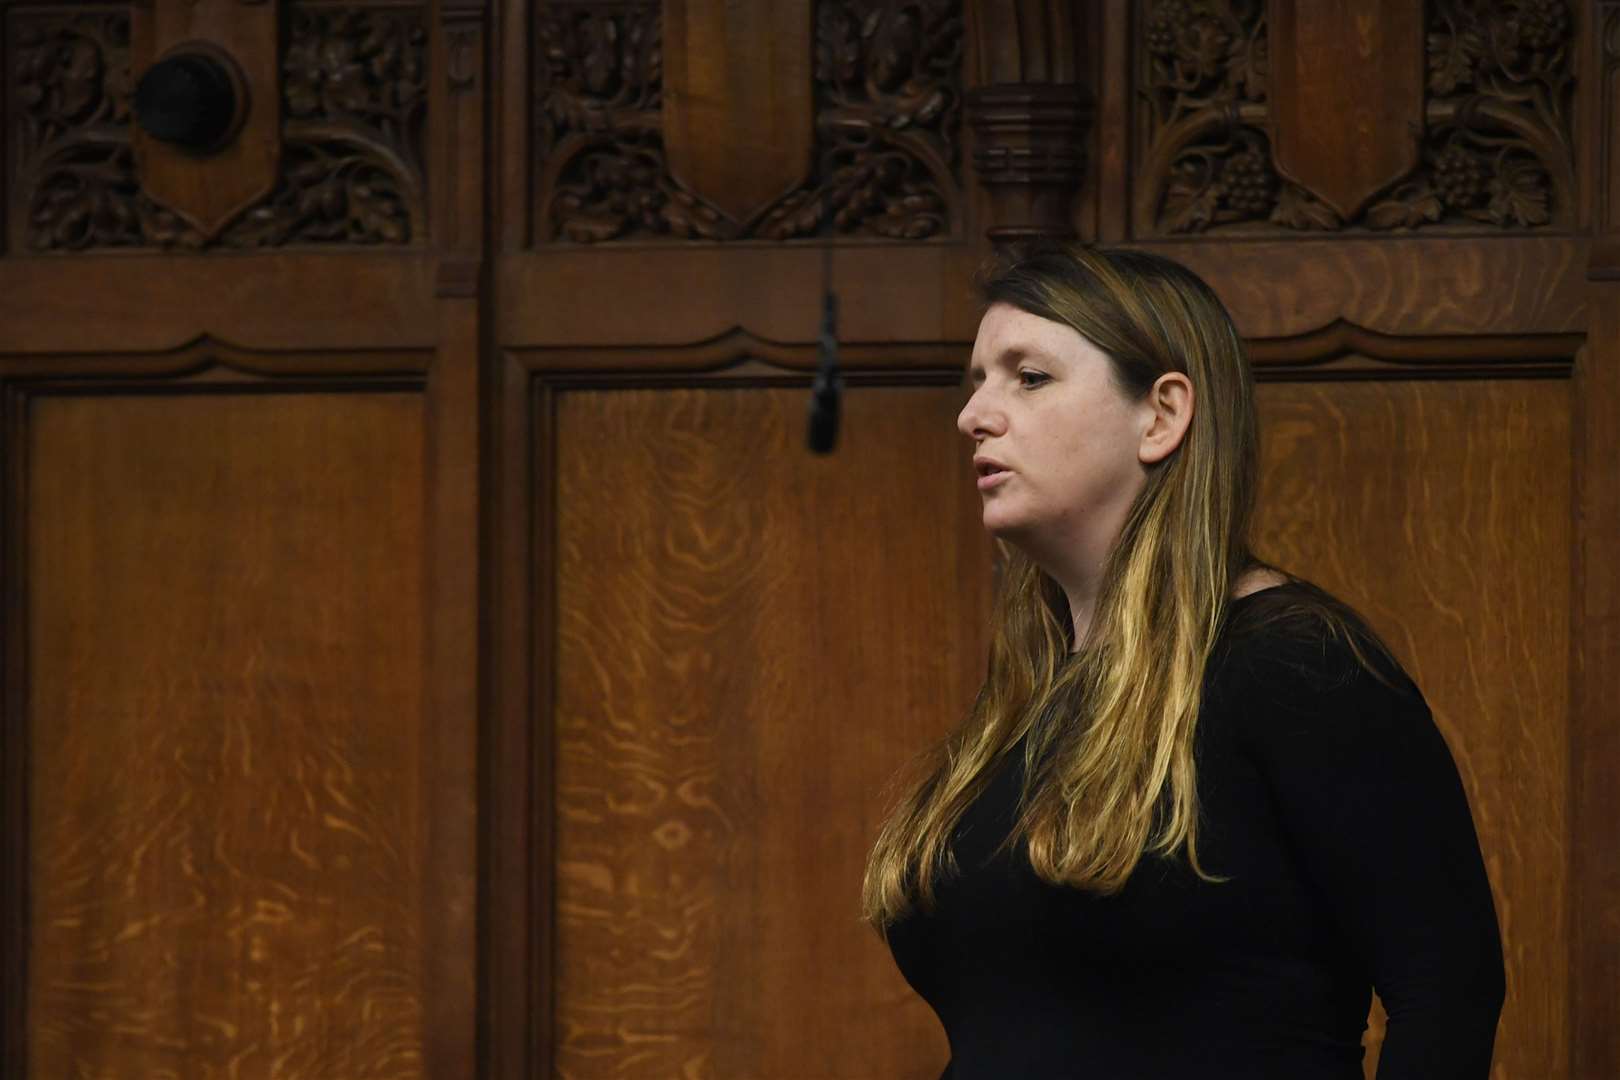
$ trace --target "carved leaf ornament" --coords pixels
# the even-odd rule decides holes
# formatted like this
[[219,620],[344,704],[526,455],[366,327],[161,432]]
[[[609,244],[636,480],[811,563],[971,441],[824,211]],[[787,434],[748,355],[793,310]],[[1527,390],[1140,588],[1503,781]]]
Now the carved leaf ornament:
[[752,239],[785,240],[822,234],[917,240],[946,237],[959,217],[963,23],[960,0],[824,0],[814,8],[814,143],[810,176],[801,185],[742,221],[727,214],[675,180],[668,166],[661,128],[662,80],[660,7],[655,3],[621,4],[553,3],[538,12],[536,94],[540,119],[536,197],[538,241],[573,243],[659,239],[725,240]]
[[1266,6],[1263,0],[1151,0],[1137,45],[1139,98],[1137,131],[1142,181],[1134,211],[1139,232],[1162,235],[1222,232],[1385,230],[1440,226],[1452,231],[1572,227],[1575,207],[1573,136],[1572,16],[1566,0],[1430,0],[1426,6],[1425,97],[1419,162],[1415,169],[1380,192],[1349,222],[1310,191],[1277,175],[1267,130],[1270,119]]
[[275,190],[229,225],[211,245],[184,221],[147,198],[140,190],[130,149],[129,17],[124,14],[69,14],[33,11],[14,14],[6,76],[16,163],[7,188],[14,236],[30,251],[44,252],[126,247],[197,249],[215,245],[236,248],[314,244],[406,244],[425,239],[423,146],[426,106],[426,32],[422,7],[323,7],[292,11],[282,77],[284,133],[281,174]]

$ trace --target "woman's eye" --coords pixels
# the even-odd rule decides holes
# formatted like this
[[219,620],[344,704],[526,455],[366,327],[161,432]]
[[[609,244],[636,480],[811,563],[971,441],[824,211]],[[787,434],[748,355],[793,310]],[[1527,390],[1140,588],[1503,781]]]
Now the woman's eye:
[[1049,377],[1044,374],[1037,371],[1029,370],[1021,370],[1019,374],[1023,384],[1026,388],[1039,385],[1045,381],[1049,381]]

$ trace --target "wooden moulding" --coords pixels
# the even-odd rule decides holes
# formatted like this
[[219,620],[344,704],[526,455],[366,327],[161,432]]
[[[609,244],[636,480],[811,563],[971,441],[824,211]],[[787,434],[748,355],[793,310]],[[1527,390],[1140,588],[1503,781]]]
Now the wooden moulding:
[[1582,334],[1390,336],[1341,320],[1317,331],[1290,337],[1271,338],[1250,342],[1248,350],[1258,378],[1268,381],[1339,381],[1355,379],[1460,378],[1571,378],[1576,353],[1586,339]]
[[1575,586],[1570,629],[1575,651],[1571,667],[1571,939],[1570,1078],[1620,1076],[1620,902],[1620,785],[1620,719],[1620,561],[1613,558],[1613,538],[1620,535],[1620,438],[1614,420],[1620,416],[1620,291],[1610,284],[1593,287],[1594,315],[1590,342],[1580,355],[1574,393],[1575,544],[1573,554]]

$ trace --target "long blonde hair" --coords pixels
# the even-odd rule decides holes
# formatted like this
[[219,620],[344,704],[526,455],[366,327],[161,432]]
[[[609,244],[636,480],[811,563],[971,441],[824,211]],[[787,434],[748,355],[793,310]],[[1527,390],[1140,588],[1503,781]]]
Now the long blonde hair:
[[[1003,846],[1022,838],[1033,870],[1045,880],[1106,895],[1120,890],[1145,852],[1173,854],[1183,846],[1198,877],[1218,883],[1199,863],[1194,738],[1204,674],[1226,616],[1230,587],[1247,569],[1271,565],[1255,557],[1249,542],[1259,472],[1259,436],[1252,374],[1242,341],[1224,307],[1206,283],[1180,264],[1152,253],[1045,243],[1018,250],[982,271],[976,283],[985,307],[1000,302],[1072,328],[1108,356],[1113,386],[1132,401],[1143,401],[1160,374],[1185,373],[1196,389],[1193,418],[1178,449],[1152,465],[1105,563],[1090,629],[1076,648],[1066,595],[1058,583],[1013,545],[997,540],[1000,568],[987,676],[964,722],[913,763],[912,778],[882,827],[869,855],[863,886],[862,917],[881,933],[916,902],[931,907],[938,875],[957,870],[948,839],[964,811],[984,789],[999,758],[1026,735],[1021,813]],[[1364,667],[1370,667],[1356,640],[1389,657],[1382,642],[1349,607],[1292,575],[1298,586],[1271,622],[1303,614],[1347,643]]]

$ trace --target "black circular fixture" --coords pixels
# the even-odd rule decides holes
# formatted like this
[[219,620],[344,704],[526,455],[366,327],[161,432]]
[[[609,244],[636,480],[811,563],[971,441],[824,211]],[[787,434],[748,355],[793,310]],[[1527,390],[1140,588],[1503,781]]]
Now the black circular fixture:
[[240,106],[237,83],[225,65],[229,62],[196,50],[174,54],[154,64],[139,78],[132,105],[141,126],[150,136],[196,153],[219,149],[238,121]]

